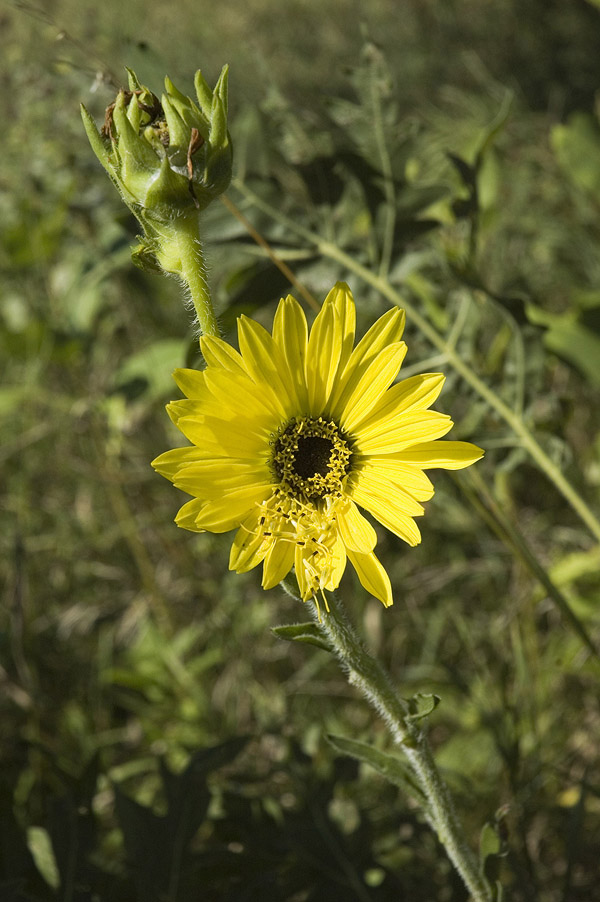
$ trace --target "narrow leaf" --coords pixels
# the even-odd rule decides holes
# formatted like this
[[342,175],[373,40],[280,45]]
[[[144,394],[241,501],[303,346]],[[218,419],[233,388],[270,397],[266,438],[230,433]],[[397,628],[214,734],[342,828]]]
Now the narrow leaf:
[[401,790],[419,802],[426,814],[428,806],[427,799],[417,783],[408,765],[395,756],[374,748],[366,743],[344,737],[329,734],[327,738],[331,745],[342,754],[348,755],[370,766],[394,785],[398,786]]
[[440,697],[432,694],[425,694],[419,693],[408,700],[409,712],[406,719],[414,722],[426,717],[432,713],[440,702]]
[[333,653],[333,648],[327,640],[318,625],[312,622],[307,623],[287,625],[272,628],[272,632],[279,638],[291,641],[298,641],[308,643],[330,652]]

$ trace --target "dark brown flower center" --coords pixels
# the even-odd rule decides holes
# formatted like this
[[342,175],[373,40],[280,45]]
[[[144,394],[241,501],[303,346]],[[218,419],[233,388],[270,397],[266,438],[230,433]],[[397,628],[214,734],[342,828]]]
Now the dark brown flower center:
[[342,491],[342,482],[350,471],[352,453],[350,440],[333,421],[326,421],[322,417],[293,419],[274,436],[272,442],[273,451],[271,459],[271,467],[283,491],[299,501],[316,503],[327,496],[339,496]]

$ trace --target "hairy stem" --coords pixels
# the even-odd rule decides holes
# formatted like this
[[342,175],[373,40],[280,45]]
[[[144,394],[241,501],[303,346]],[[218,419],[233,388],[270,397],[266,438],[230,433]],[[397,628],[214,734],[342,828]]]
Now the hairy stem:
[[206,335],[219,336],[219,329],[213,308],[200,236],[198,217],[194,215],[189,217],[181,216],[168,224],[162,224],[155,229],[158,248],[157,259],[164,270],[177,276],[187,288],[196,313],[201,333]]
[[408,704],[398,694],[388,673],[365,649],[335,597],[328,595],[330,611],[321,618],[316,604],[309,602],[312,614],[352,685],[356,686],[386,722],[395,741],[400,745],[410,764],[416,779],[428,802],[427,817],[475,902],[492,902],[492,892],[479,870],[476,858],[464,837],[464,831],[455,810],[449,791],[436,766],[425,734],[410,717]]

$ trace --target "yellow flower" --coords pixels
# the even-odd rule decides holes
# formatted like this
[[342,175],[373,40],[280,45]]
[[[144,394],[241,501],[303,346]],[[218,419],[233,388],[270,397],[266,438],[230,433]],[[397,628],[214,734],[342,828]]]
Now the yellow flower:
[[436,400],[445,379],[442,374],[422,374],[393,384],[407,349],[402,339],[405,313],[395,306],[378,319],[354,349],[355,307],[349,287],[339,282],[330,292],[309,333],[305,316],[298,302],[289,296],[278,304],[272,334],[244,315],[238,321],[240,353],[218,337],[202,336],[201,347],[207,365],[204,371],[177,369],[174,379],[188,399],[170,403],[166,410],[192,446],[168,451],[152,462],[155,469],[193,497],[178,511],[177,524],[193,531],[225,532],[237,528],[230,555],[230,568],[243,573],[263,562],[263,589],[275,587],[294,566],[303,600],[338,587],[349,558],[364,588],[388,606],[393,602],[389,575],[375,555],[376,532],[359,507],[413,547],[422,540],[414,518],[425,513],[421,503],[430,499],[435,489],[423,470],[434,468],[461,469],[480,459],[484,451],[467,442],[438,441],[453,425],[448,415],[426,409]]

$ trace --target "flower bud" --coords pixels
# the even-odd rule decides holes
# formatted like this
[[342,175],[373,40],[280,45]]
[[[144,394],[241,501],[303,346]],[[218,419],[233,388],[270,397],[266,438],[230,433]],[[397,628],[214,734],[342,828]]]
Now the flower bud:
[[160,99],[140,83],[132,70],[128,70],[129,89],[120,91],[114,103],[107,108],[103,127],[99,132],[90,114],[82,107],[83,122],[93,150],[120,192],[125,202],[143,226],[148,239],[155,240],[158,223],[170,222],[183,215],[192,215],[203,209],[229,186],[232,169],[232,148],[227,126],[227,66],[224,66],[214,90],[210,89],[200,72],[196,72],[195,83],[198,103],[182,94],[169,79],[165,78],[165,92]]

